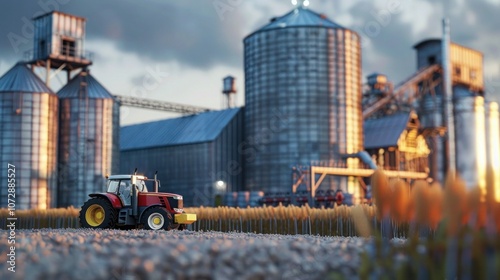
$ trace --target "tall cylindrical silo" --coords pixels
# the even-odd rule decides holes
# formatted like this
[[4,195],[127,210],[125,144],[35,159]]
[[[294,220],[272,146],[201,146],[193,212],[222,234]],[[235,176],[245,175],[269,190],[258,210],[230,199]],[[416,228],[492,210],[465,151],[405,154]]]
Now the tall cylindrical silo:
[[58,92],[60,100],[60,130],[59,153],[59,178],[58,203],[59,207],[74,206],[79,206],[88,199],[88,194],[95,192],[101,192],[105,190],[105,175],[116,173],[119,168],[117,148],[119,144],[118,140],[119,126],[119,113],[118,106],[113,97],[88,71],[83,70]]
[[[2,185],[0,189],[0,208],[7,207],[9,198],[15,200],[15,209],[44,209],[56,206],[57,177],[57,148],[58,126],[58,97],[24,64],[18,63],[0,78],[0,161],[4,168],[0,174]],[[15,182],[15,196],[8,197],[7,178],[13,179],[12,175],[8,177],[8,164],[15,166]]]
[[467,88],[455,87],[454,92],[455,97],[454,102],[455,133],[456,137],[456,171],[464,180],[468,188],[479,187],[484,191],[486,187],[486,167],[487,163],[486,148],[485,118],[484,97],[475,95],[469,92]]
[[[245,178],[247,190],[281,191],[290,191],[292,182],[291,167],[297,164],[308,165],[315,161],[342,161],[342,155],[355,153],[363,149],[361,102],[361,61],[360,38],[358,34],[331,21],[324,15],[316,13],[304,7],[299,7],[284,16],[272,19],[270,23],[246,37],[244,41],[245,65],[245,142],[240,145],[240,152],[246,156]],[[358,164],[358,159],[349,158],[346,163],[352,168]],[[350,179],[348,189],[357,184],[354,179]],[[346,179],[336,182],[344,186],[337,186],[345,189]]]
[[489,197],[497,202],[500,202],[500,132],[500,127],[499,110],[498,103],[494,102],[489,102],[487,107],[488,111],[487,118],[487,145],[488,169],[487,169],[490,174],[488,174],[487,187],[487,194]]

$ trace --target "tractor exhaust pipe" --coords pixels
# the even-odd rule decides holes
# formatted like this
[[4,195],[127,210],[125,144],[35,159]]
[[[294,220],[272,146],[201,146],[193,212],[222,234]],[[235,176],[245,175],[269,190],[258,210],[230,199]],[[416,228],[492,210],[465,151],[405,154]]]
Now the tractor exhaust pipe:
[[132,177],[132,194],[131,198],[132,214],[136,219],[138,215],[138,197],[136,184],[137,184],[136,180],[137,180],[135,173],[137,170],[137,168]]
[[154,190],[157,194],[159,190],[158,182],[157,177],[157,175],[158,171],[155,171],[154,176]]

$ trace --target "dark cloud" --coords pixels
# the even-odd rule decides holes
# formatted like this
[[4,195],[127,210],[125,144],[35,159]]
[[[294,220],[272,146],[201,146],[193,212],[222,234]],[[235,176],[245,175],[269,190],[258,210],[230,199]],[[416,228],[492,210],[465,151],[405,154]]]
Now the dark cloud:
[[[380,72],[387,74],[392,81],[396,83],[400,82],[410,75],[415,71],[415,53],[412,46],[424,39],[441,37],[442,20],[443,16],[450,18],[452,41],[478,50],[484,53],[485,63],[497,62],[500,68],[499,54],[500,50],[500,4],[492,3],[486,0],[470,1],[444,0],[437,4],[435,1],[427,0],[433,7],[433,12],[422,17],[422,21],[425,27],[418,33],[414,32],[413,23],[404,21],[400,15],[391,14],[391,19],[385,22],[386,17],[377,17],[377,13],[387,15],[387,6],[377,6],[372,2],[359,2],[347,11],[354,18],[354,24],[348,27],[354,29],[363,37],[365,45],[363,52],[363,69],[365,73]],[[500,78],[488,77],[490,73],[486,71],[486,86],[488,90],[487,97],[500,102],[500,93],[498,85]],[[407,6],[403,4],[402,9],[406,12]],[[387,0],[386,4],[392,2]]]
[[[485,1],[487,0],[470,1],[466,1],[461,5],[456,4],[457,1],[447,0],[443,2],[443,10],[437,9],[427,17],[425,29],[421,31],[421,35],[432,32],[437,28],[441,29],[441,19],[445,16],[450,19],[452,35],[452,41],[483,51],[481,44],[485,42],[479,41],[480,37],[487,32],[491,32],[499,34],[498,25],[500,22],[498,15],[500,11],[500,6]],[[444,8],[447,13],[442,13]],[[497,25],[496,29],[491,27]],[[425,0],[431,3],[435,2]]]
[[[61,11],[83,16],[87,18],[87,38],[91,40],[104,40],[115,43],[121,51],[133,53],[148,61],[177,61],[181,64],[203,69],[208,69],[216,65],[225,65],[243,68],[243,48],[242,39],[256,29],[266,24],[271,17],[285,14],[291,7],[289,1],[219,0],[185,0],[171,1],[149,0],[138,1],[126,0],[109,0],[105,1],[93,0],[82,1],[72,0],[0,1],[0,59],[8,62],[21,59],[24,51],[32,48],[30,34],[29,22],[33,15],[55,7],[49,3],[67,3],[58,5]],[[422,15],[421,21],[427,26],[418,33],[414,33],[414,23],[404,21],[400,15],[392,14],[388,23],[376,15],[387,12],[387,5],[393,1],[378,2],[382,6],[377,6],[374,2],[361,1],[348,9],[344,2],[333,2],[329,0],[314,0],[310,7],[316,11],[326,13],[335,21],[339,14],[348,14],[353,18],[352,24],[337,22],[360,33],[366,46],[363,50],[363,69],[365,73],[380,72],[387,74],[396,84],[415,71],[415,53],[411,46],[423,39],[440,36],[441,20],[444,10],[450,18],[452,25],[452,41],[483,51],[486,61],[497,60],[500,52],[500,5],[491,3],[487,0],[471,1],[445,0],[438,2],[425,0],[436,8],[430,15]],[[408,12],[407,1],[403,1],[403,12]],[[214,3],[222,4],[219,8],[229,10],[216,10]],[[106,56],[97,49],[93,49],[101,57]],[[17,39],[16,44],[11,43],[12,39]],[[251,7],[251,11],[244,10]]]
[[[222,20],[213,5],[213,1],[186,0],[178,1],[165,1],[153,0],[141,1],[109,0],[105,1],[93,0],[82,1],[60,0],[41,0],[40,3],[54,3],[58,5],[39,5],[37,1],[21,0],[23,1],[1,1],[0,6],[2,13],[0,28],[0,50],[2,56],[16,56],[20,59],[23,52],[32,48],[30,32],[25,32],[30,20],[34,14],[57,8],[61,11],[79,15],[87,18],[87,39],[94,40],[110,40],[117,44],[119,49],[126,52],[132,52],[150,60],[170,61],[174,60],[200,68],[209,68],[218,64],[224,64],[232,66],[242,65],[241,51],[242,47],[241,40],[243,36],[237,20],[231,20],[226,16],[236,8],[229,6],[224,6],[231,9],[223,14],[225,19]],[[15,44],[11,44],[10,39],[14,36],[17,40]],[[220,1],[228,5],[229,1]]]
[[411,24],[403,22],[400,17],[402,6],[398,9],[390,8],[387,6],[377,6],[372,2],[363,2],[358,3],[350,8],[349,12],[355,21],[351,28],[357,32],[362,37],[363,51],[363,69],[367,75],[376,72],[388,75],[389,79],[397,84],[415,71],[415,54],[412,47],[416,42],[412,34],[412,28]]

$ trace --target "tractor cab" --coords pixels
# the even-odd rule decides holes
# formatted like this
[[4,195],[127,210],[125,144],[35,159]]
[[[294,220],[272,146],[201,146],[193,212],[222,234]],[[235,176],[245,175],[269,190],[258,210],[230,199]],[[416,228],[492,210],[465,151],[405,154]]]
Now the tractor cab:
[[135,177],[136,184],[136,188],[139,193],[143,193],[148,192],[148,190],[145,182],[148,181],[148,178],[144,176],[132,175],[115,175],[108,177],[108,182],[107,193],[111,193],[117,195],[121,201],[124,206],[131,206],[132,188],[133,184],[132,181],[132,177]]

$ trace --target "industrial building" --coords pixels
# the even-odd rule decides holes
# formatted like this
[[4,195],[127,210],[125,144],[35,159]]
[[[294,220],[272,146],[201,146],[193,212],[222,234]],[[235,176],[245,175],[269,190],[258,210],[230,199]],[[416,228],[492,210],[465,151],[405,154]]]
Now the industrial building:
[[[0,142],[2,162],[12,162],[21,168],[19,182],[19,208],[43,208],[74,205],[79,207],[89,193],[103,190],[106,173],[131,173],[137,168],[139,173],[151,177],[157,170],[163,191],[182,194],[186,206],[219,204],[224,196],[228,205],[253,205],[262,194],[308,193],[309,197],[301,201],[312,203],[317,192],[326,193],[344,192],[354,204],[364,202],[369,194],[369,176],[378,168],[383,168],[389,177],[412,181],[420,179],[443,181],[448,170],[453,168],[464,178],[468,187],[478,186],[500,200],[500,134],[498,104],[484,100],[483,55],[475,50],[450,42],[446,23],[442,39],[427,39],[415,45],[417,64],[416,72],[400,83],[394,85],[384,74],[374,73],[362,82],[360,37],[357,33],[338,24],[299,3],[292,11],[267,23],[244,38],[245,107],[234,108],[234,77],[225,77],[222,93],[227,97],[227,110],[215,111],[184,105],[113,95],[90,74],[91,56],[84,50],[85,19],[55,11],[35,18],[35,40],[31,60],[16,65],[0,78]],[[181,113],[182,117],[121,127],[119,123],[119,106],[130,106]],[[50,88],[51,73],[67,71],[67,83],[56,95]],[[45,82],[35,75],[32,69],[45,68]],[[0,188],[0,208],[5,206],[7,193]],[[6,180],[6,174],[0,174],[0,180]]]
[[[376,75],[369,77],[369,87],[364,96],[363,113],[365,120],[365,124],[372,122],[371,118],[383,120],[389,118],[398,112],[412,110],[416,112],[420,120],[420,131],[427,141],[430,151],[428,163],[429,167],[429,177],[440,182],[444,181],[448,169],[454,169],[465,181],[469,188],[477,186],[486,191],[487,165],[495,166],[493,158],[499,157],[497,151],[487,139],[494,138],[499,128],[487,130],[488,122],[493,124],[497,121],[496,115],[497,105],[493,102],[486,104],[484,97],[483,56],[478,51],[450,42],[449,49],[449,65],[447,71],[443,57],[443,41],[439,39],[428,39],[415,45],[418,71],[407,80],[396,87],[392,86],[382,75]],[[447,101],[445,93],[446,70],[450,76],[450,93]],[[488,161],[486,153],[487,146],[494,153]],[[495,177],[499,171],[498,167],[490,170]],[[498,186],[498,179],[490,183]],[[448,105],[451,109],[448,113],[445,109]]]
[[214,111],[178,118],[122,127],[120,137],[121,158],[120,165],[120,173],[129,174],[138,168],[138,172],[152,177],[156,170],[161,183],[160,191],[176,193],[184,195],[184,205],[190,206],[197,205],[212,205],[216,195],[225,192],[241,191],[243,184],[243,157],[238,151],[238,144],[243,142],[243,111],[240,107],[219,111]]
[[421,126],[416,113],[412,111],[410,112],[398,112],[383,118],[379,118],[369,119],[364,122],[364,147],[378,167],[389,170],[416,172],[428,173],[428,157],[430,153],[426,140],[419,132]]

